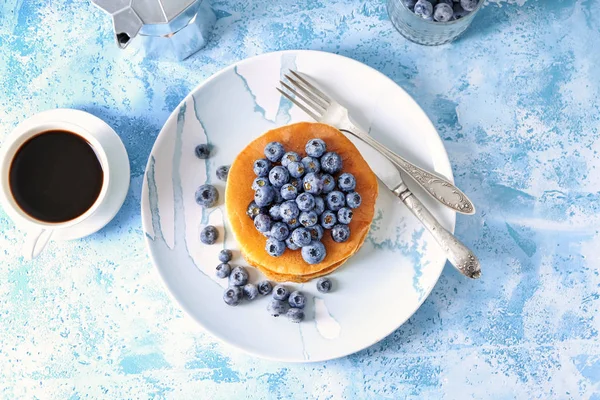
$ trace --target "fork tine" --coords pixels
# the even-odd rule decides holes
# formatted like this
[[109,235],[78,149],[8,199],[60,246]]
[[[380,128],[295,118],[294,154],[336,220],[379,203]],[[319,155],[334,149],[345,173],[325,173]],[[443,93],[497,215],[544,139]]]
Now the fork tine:
[[313,118],[314,120],[319,121],[320,117],[319,117],[313,112],[299,102],[293,97],[279,88],[276,88],[282,95],[300,108]]
[[[321,107],[316,103],[307,98],[302,94],[297,91],[293,88],[288,85],[284,82],[280,80],[280,84],[295,96],[296,99],[301,99],[306,105],[307,106],[311,108],[315,114],[321,115],[324,113],[319,109],[323,107]],[[316,120],[321,119],[319,118],[315,118]],[[323,111],[325,110],[324,108]]]
[[290,70],[291,75],[292,74],[302,82],[311,90],[319,96],[328,104],[331,102],[331,99],[321,91],[296,72],[292,70]]
[[325,112],[329,104],[321,98],[316,95],[309,89],[305,87],[289,75],[286,74],[284,75],[293,86],[298,90],[310,98],[315,102],[324,110]]

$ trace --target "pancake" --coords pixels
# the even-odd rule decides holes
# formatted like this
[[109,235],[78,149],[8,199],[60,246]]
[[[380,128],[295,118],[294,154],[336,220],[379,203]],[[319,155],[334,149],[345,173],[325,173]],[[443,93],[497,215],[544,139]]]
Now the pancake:
[[[226,212],[234,235],[242,252],[250,263],[255,264],[275,275],[290,277],[312,276],[342,263],[356,252],[364,242],[373,218],[378,190],[377,179],[355,146],[338,130],[328,125],[317,123],[298,123],[271,130],[253,141],[236,157],[229,171],[225,196]],[[311,265],[304,261],[300,251],[286,250],[281,257],[271,257],[265,250],[266,238],[255,229],[252,219],[246,215],[247,207],[254,198],[254,192],[251,187],[253,181],[256,177],[253,171],[253,162],[264,157],[264,148],[269,142],[276,141],[282,143],[286,151],[294,151],[305,156],[304,146],[312,138],[320,138],[326,142],[328,151],[335,151],[343,158],[343,171],[354,174],[357,183],[356,190],[362,197],[362,205],[353,211],[353,218],[349,226],[351,233],[349,240],[343,243],[335,243],[326,229],[322,242],[328,251],[325,259],[320,263]]]
[[[242,252],[242,256],[248,264],[258,269],[269,279],[279,282],[289,282],[304,283],[316,278],[332,273],[344,264],[350,257],[347,258],[324,269],[323,270],[306,275],[297,275],[281,274],[274,272],[267,268],[250,259],[247,255]],[[365,237],[368,235],[368,231]]]

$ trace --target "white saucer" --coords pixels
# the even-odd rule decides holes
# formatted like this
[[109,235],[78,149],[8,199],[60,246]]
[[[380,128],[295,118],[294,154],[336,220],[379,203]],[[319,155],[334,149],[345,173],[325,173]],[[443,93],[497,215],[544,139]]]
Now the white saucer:
[[[75,225],[55,230],[52,236],[53,240],[74,240],[93,234],[109,223],[115,216],[122,206],[128,191],[130,180],[130,167],[127,152],[120,138],[114,130],[102,120],[95,116],[83,111],[71,109],[55,109],[39,113],[33,116],[19,125],[13,134],[17,134],[30,128],[50,122],[66,122],[80,126],[89,132],[101,145],[107,156],[110,167],[109,186],[105,200],[90,217]],[[27,232],[31,223],[4,207],[17,227]]]

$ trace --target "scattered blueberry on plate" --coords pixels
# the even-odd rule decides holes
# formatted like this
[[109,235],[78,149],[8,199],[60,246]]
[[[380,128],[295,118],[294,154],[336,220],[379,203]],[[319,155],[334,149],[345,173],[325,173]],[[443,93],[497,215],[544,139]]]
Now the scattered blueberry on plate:
[[243,291],[244,295],[247,300],[253,300],[258,296],[259,292],[257,286],[249,283],[243,286]]
[[219,236],[218,230],[213,226],[209,225],[205,227],[201,230],[200,237],[201,242],[205,244],[210,245],[214,244],[217,240]]
[[217,189],[212,185],[208,184],[204,184],[197,189],[195,193],[195,199],[197,203],[203,207],[207,208],[211,208],[217,203],[219,196]]
[[273,299],[283,301],[287,300],[289,296],[289,292],[286,287],[282,285],[278,285],[273,288],[273,293],[272,295]]
[[332,281],[328,278],[319,278],[317,281],[316,286],[318,291],[322,293],[326,293],[330,292],[333,286]]
[[294,291],[289,295],[288,302],[291,307],[296,308],[304,308],[306,303],[306,298],[304,294],[302,292],[298,291]]
[[247,284],[249,276],[247,271],[242,267],[239,266],[234,268],[229,276],[229,282],[231,286],[243,286]]
[[236,306],[240,304],[243,298],[243,289],[237,286],[232,286],[225,290],[223,297],[225,303],[231,306]]
[[272,290],[272,286],[271,282],[267,281],[261,281],[257,286],[258,293],[264,296],[269,294]]
[[226,278],[230,275],[231,269],[230,265],[227,262],[223,262],[217,266],[216,269],[216,276],[219,278]]
[[207,144],[201,144],[195,147],[195,155],[200,159],[207,159],[210,155],[210,146]]
[[231,250],[226,249],[222,249],[224,250],[221,250],[218,257],[220,262],[224,263],[228,263],[232,258],[232,254]]

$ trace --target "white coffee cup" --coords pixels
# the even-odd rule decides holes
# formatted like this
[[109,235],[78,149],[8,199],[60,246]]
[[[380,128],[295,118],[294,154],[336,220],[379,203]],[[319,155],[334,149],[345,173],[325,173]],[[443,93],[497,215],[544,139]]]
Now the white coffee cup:
[[[122,143],[114,131],[100,120],[89,114],[76,110],[59,109],[46,112],[37,115],[19,125],[7,139],[0,153],[0,202],[11,219],[26,231],[26,240],[23,250],[23,256],[28,259],[36,258],[46,246],[55,233],[77,225],[81,226],[91,219],[98,219],[98,211],[108,200],[108,196],[116,171],[111,171],[108,152],[123,152],[127,161],[126,171],[121,171],[127,174],[125,192],[118,195],[122,198],[117,200],[118,207],[101,226],[105,225],[116,213],[122,204],[129,184],[129,169],[128,160]],[[20,148],[31,138],[49,131],[64,131],[76,134],[88,142],[93,149],[101,165],[103,172],[103,180],[100,192],[92,206],[82,214],[75,218],[64,222],[51,222],[40,220],[30,215],[20,207],[12,192],[10,182],[10,171],[12,163]],[[105,125],[116,138],[118,143],[105,131],[98,134],[99,121]],[[85,128],[86,122],[92,129]],[[125,186],[121,181],[118,186]],[[106,214],[106,209],[99,213]]]

